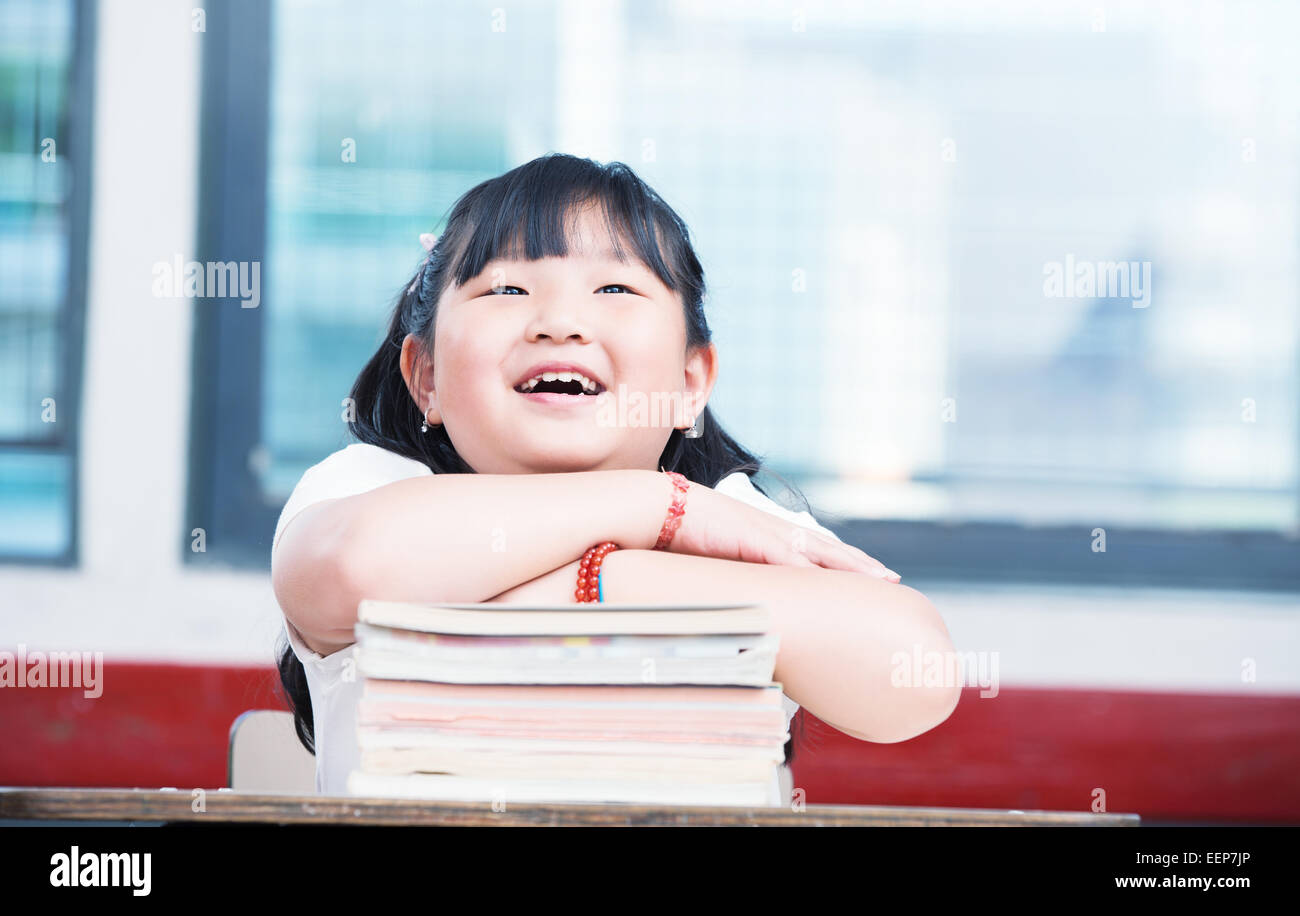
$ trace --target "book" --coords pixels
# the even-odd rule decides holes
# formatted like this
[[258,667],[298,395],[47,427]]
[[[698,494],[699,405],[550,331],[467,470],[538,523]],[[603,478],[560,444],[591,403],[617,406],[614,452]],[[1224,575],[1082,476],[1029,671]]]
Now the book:
[[361,750],[360,769],[373,773],[432,773],[474,778],[517,779],[622,779],[675,784],[745,781],[763,784],[770,778],[773,766],[781,763],[780,751],[769,751],[765,758],[710,758],[638,754],[629,755],[576,753],[565,754],[532,752],[526,756],[498,751],[464,750],[441,748],[378,748]]
[[652,753],[715,757],[751,753],[756,748],[761,754],[788,739],[779,683],[765,687],[617,686],[531,686],[527,693],[515,687],[441,684],[364,679],[357,712],[358,744],[361,749],[387,747],[480,747],[525,752],[535,749],[558,752],[578,750],[599,753]]
[[763,634],[770,628],[770,612],[761,605],[704,605],[697,608],[678,605],[645,605],[601,603],[522,607],[496,603],[466,604],[447,603],[429,604],[364,600],[358,606],[358,620],[362,623],[427,632],[481,636],[492,635],[606,635]]
[[778,770],[788,736],[780,684],[772,681],[779,642],[765,608],[753,605],[580,605],[420,604],[362,601],[356,626],[358,670],[364,679],[356,720],[359,761],[347,784],[354,794],[470,801],[743,805],[776,804]]
[[785,728],[781,684],[773,683],[763,687],[719,687],[631,685],[533,686],[526,694],[511,685],[466,685],[364,678],[357,719],[365,737],[388,732],[399,736],[410,733],[447,735],[492,729],[507,735],[527,731],[547,733],[583,729],[609,733],[627,731],[634,734],[657,727],[670,718],[673,732],[683,739],[735,743],[766,741]]
[[470,684],[518,683],[547,684],[735,684],[759,686],[770,682],[779,643],[776,635],[614,636],[584,636],[571,643],[553,636],[459,636],[358,622],[355,626],[357,670],[368,677]]

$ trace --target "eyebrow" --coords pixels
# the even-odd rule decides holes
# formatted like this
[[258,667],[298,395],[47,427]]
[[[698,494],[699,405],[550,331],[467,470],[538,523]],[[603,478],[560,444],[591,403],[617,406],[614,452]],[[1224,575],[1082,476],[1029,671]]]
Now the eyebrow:
[[[625,250],[625,258],[621,262],[617,257],[613,248],[604,247],[588,252],[579,251],[570,247],[567,257],[589,257],[595,260],[624,264],[640,264],[640,260],[632,252]],[[524,258],[515,258],[497,257],[493,261],[503,261],[507,260],[524,261],[529,260]]]

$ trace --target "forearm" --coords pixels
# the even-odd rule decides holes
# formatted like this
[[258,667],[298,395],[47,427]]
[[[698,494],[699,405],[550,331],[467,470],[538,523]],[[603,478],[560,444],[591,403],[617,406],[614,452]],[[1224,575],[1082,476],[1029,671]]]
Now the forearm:
[[318,595],[302,595],[302,605],[313,608],[322,632],[350,629],[360,599],[423,602],[480,602],[579,557],[591,545],[608,539],[621,544],[652,547],[671,497],[671,484],[663,474],[640,469],[567,473],[504,475],[444,474],[399,481],[323,506],[305,529],[286,528],[282,540],[320,535],[324,543],[308,564],[330,572]]
[[[642,549],[614,551],[605,558],[602,578],[604,601],[614,603],[756,603],[768,606],[780,644],[774,679],[782,683],[784,692],[819,718],[862,741],[891,742],[905,740],[935,727],[950,714],[960,696],[960,684],[895,686],[896,653],[902,653],[910,675],[913,657],[929,658],[932,651],[952,659],[952,643],[943,620],[928,599],[914,589],[855,572],[747,563]],[[561,603],[572,600],[576,561],[492,598],[502,603]]]
[[350,543],[365,555],[374,598],[400,601],[479,602],[577,558],[594,543],[607,540],[645,548],[652,547],[673,491],[665,475],[636,469],[551,474],[439,475],[398,482],[357,497],[358,524]]

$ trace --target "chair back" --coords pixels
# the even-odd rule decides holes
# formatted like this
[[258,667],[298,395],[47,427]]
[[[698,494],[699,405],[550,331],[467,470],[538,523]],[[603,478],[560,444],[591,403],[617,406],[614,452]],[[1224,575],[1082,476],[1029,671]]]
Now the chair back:
[[304,748],[295,731],[293,715],[285,710],[245,710],[231,726],[228,754],[228,782],[231,790],[270,793],[315,794],[316,758]]

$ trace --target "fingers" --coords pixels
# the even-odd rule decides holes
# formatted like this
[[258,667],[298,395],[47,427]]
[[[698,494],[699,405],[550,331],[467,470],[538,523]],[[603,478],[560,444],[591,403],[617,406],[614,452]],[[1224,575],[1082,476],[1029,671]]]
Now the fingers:
[[848,548],[861,557],[862,561],[866,563],[869,567],[868,571],[882,578],[897,582],[901,579],[901,576],[864,552],[855,547]]
[[806,548],[803,552],[818,565],[825,567],[865,573],[893,582],[901,582],[901,576],[888,568],[880,562],[854,546],[846,544],[815,531],[809,531],[806,537],[799,539],[804,541]]

